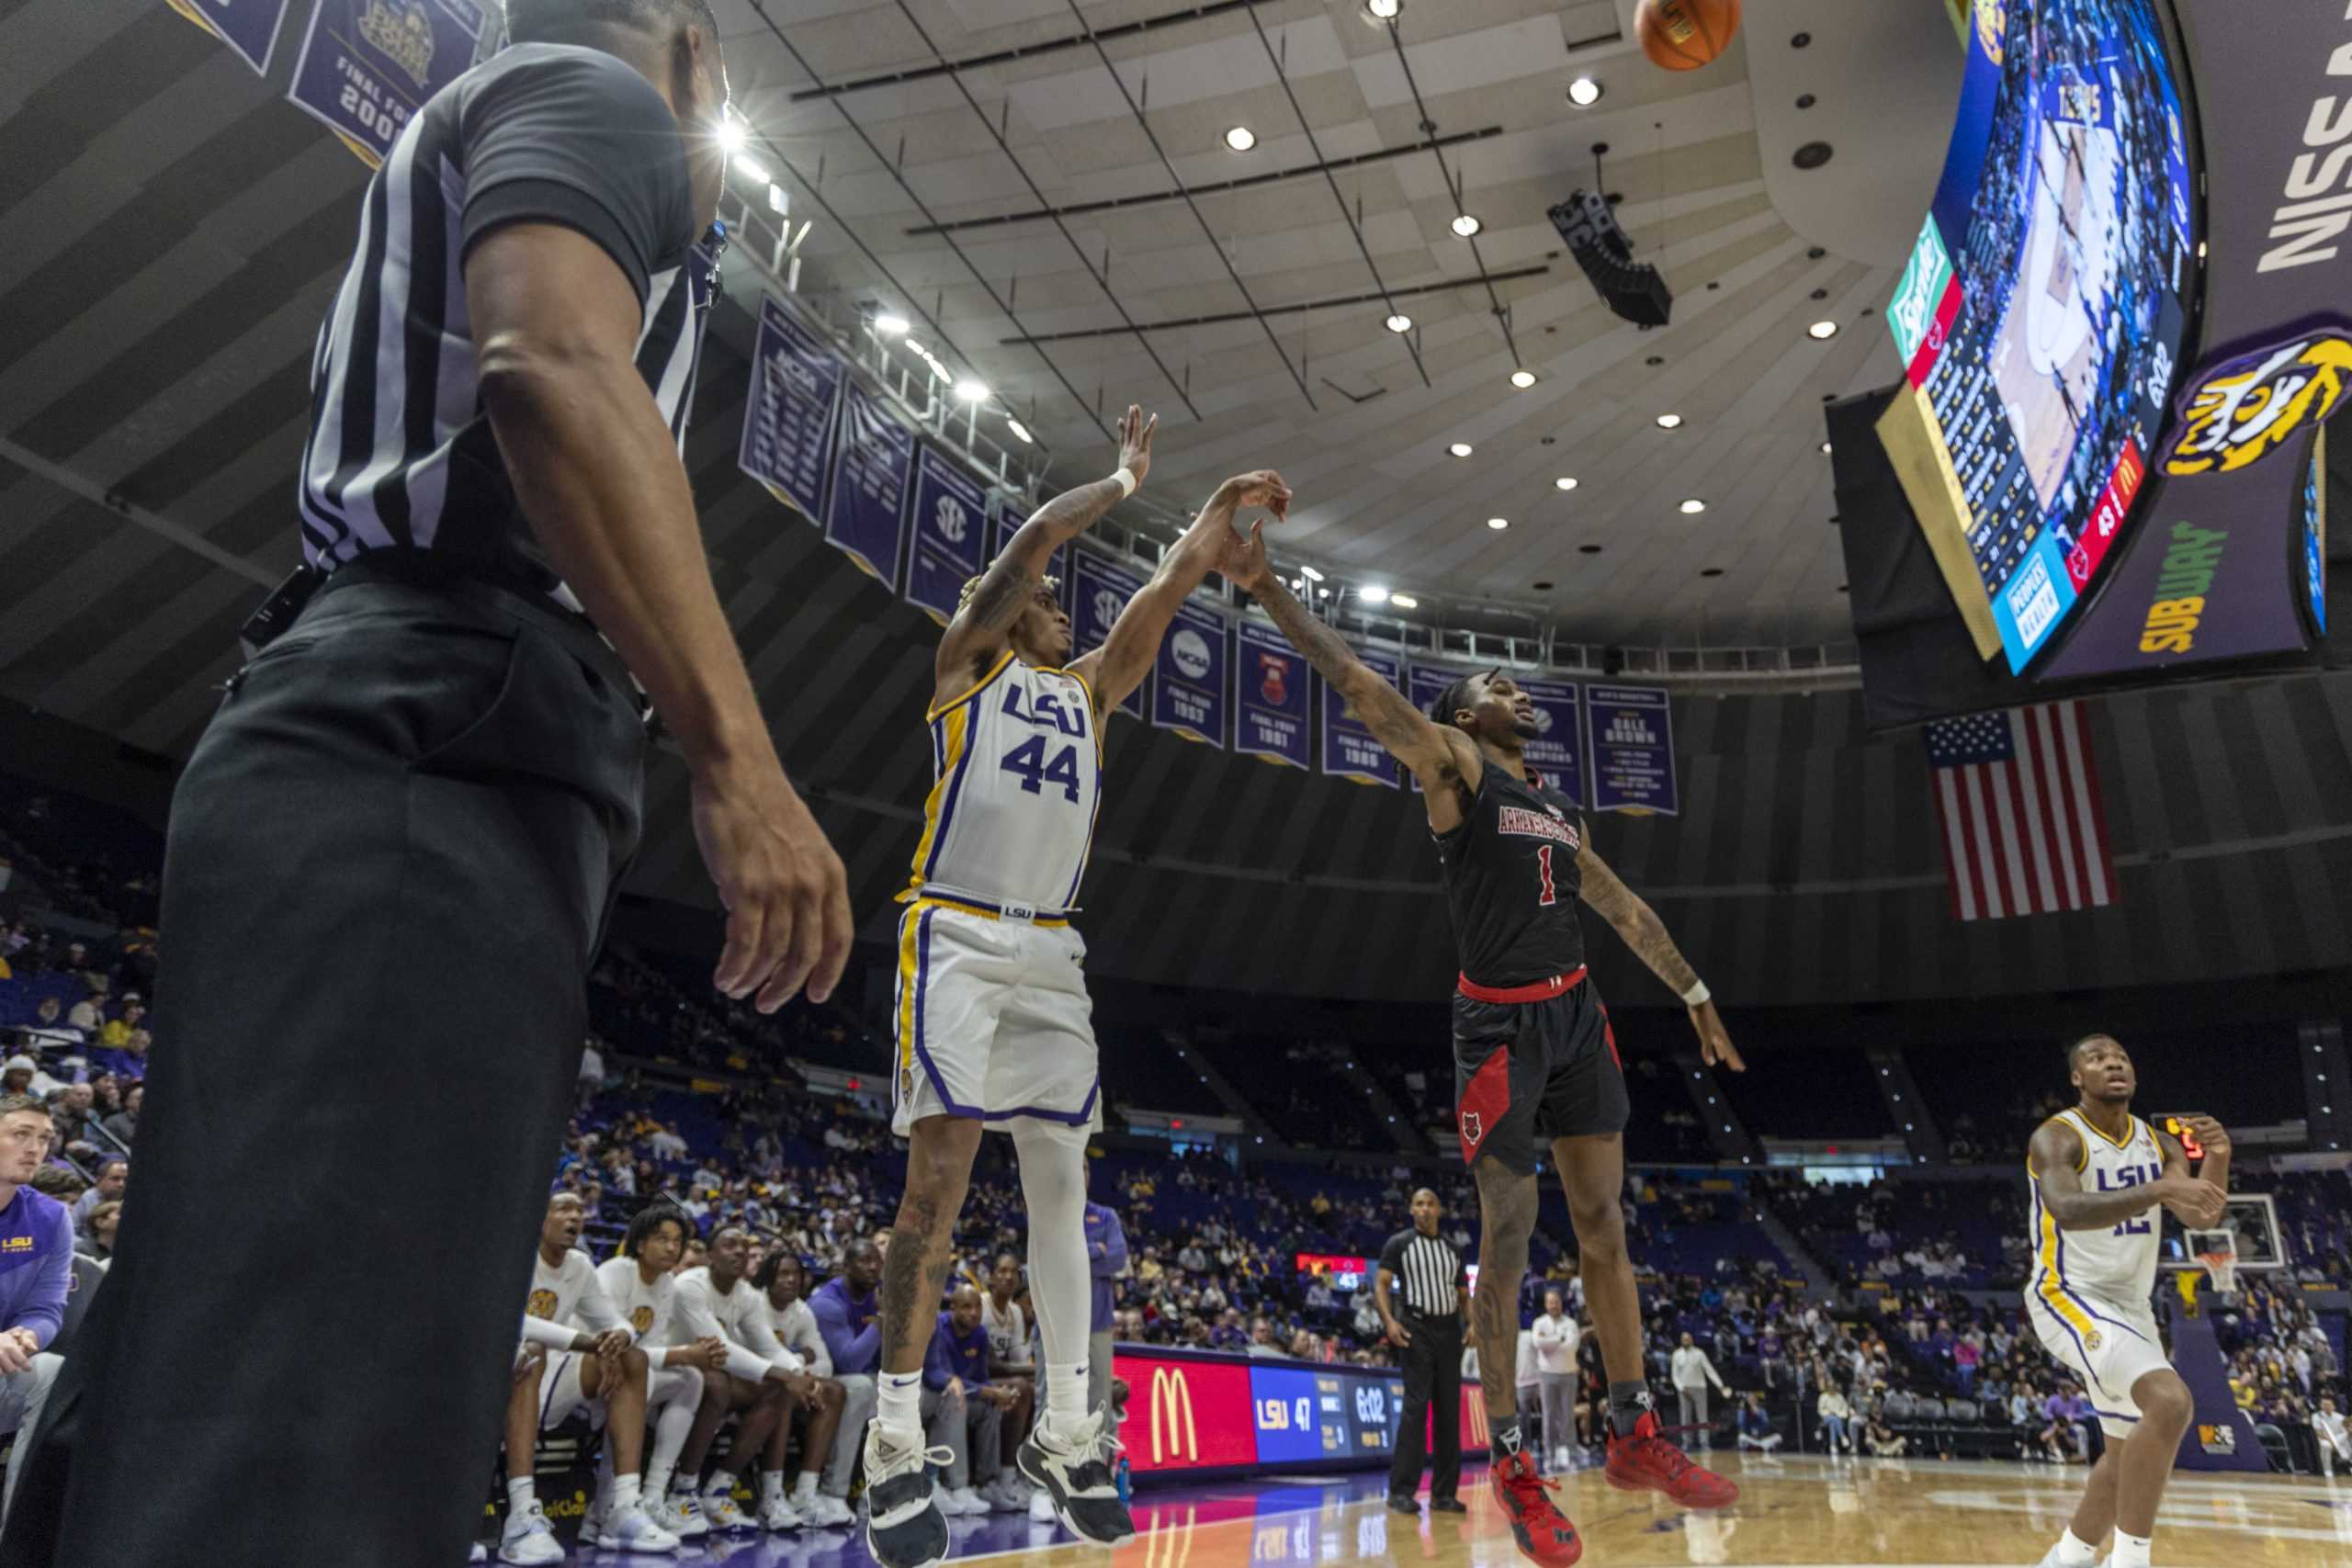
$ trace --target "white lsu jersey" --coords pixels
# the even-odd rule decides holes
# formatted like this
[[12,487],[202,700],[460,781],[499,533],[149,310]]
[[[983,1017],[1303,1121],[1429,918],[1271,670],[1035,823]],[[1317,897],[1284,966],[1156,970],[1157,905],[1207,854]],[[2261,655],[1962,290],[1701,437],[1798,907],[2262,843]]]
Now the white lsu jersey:
[[641,1346],[652,1350],[669,1343],[666,1334],[672,1316],[676,1286],[676,1275],[665,1269],[648,1286],[635,1259],[617,1255],[597,1266],[597,1276],[605,1294]]
[[[2031,1243],[2036,1259],[2031,1292],[2064,1318],[2070,1297],[2083,1293],[2111,1303],[2144,1306],[2153,1292],[2157,1269],[2162,1211],[2156,1207],[2106,1229],[2063,1231],[2042,1201],[2039,1173],[2028,1162],[2033,1178]],[[2154,1182],[2164,1174],[2165,1155],[2150,1125],[2134,1115],[2127,1136],[2119,1144],[2073,1109],[2052,1118],[2075,1132],[2083,1146],[2082,1186],[2086,1192],[2109,1193]]]
[[1063,914],[1074,904],[1089,855],[1100,803],[1102,738],[1086,681],[1067,670],[1031,667],[1007,650],[976,688],[929,714],[935,773],[913,865],[913,886],[1022,916]]

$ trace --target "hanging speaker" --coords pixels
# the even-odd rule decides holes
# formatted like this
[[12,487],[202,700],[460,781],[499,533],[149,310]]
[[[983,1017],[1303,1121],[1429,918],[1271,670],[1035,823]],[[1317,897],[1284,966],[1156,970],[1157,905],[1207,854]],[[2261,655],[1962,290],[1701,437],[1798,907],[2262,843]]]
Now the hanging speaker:
[[1618,223],[1614,211],[1600,192],[1579,190],[1548,210],[1548,216],[1594,287],[1615,314],[1640,326],[1657,327],[1669,323],[1673,294],[1657,267],[1632,260],[1632,244]]

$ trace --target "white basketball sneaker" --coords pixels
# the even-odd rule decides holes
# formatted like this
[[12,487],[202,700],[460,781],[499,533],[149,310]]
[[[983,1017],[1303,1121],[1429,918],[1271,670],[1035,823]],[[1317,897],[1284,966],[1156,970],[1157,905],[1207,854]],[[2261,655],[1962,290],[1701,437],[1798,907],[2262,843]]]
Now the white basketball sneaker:
[[603,1550],[651,1554],[673,1552],[680,1548],[680,1539],[656,1522],[641,1503],[626,1509],[615,1508],[607,1516],[595,1542]]
[[497,1556],[502,1562],[522,1565],[548,1565],[560,1563],[566,1555],[539,1504],[535,1500],[526,1508],[510,1514],[506,1519]]

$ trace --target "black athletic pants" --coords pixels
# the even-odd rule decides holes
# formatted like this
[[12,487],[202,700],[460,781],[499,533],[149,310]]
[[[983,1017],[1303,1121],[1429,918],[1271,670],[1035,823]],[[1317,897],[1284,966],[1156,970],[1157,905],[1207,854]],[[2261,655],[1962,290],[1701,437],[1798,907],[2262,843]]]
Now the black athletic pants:
[[1408,1310],[1398,1315],[1410,1338],[1401,1354],[1405,1397],[1390,1475],[1390,1496],[1411,1499],[1418,1490],[1424,1461],[1426,1420],[1434,1434],[1434,1452],[1430,1459],[1430,1501],[1454,1498],[1457,1493],[1461,1469],[1460,1418],[1464,1329],[1461,1315],[1424,1316]]
[[0,1563],[232,1568],[331,1560],[341,1568],[452,1568],[479,1529],[531,1265],[586,1027],[584,983],[615,890],[639,836],[645,733],[623,664],[582,620],[479,581],[380,565],[338,571],[294,624],[235,676],[175,791],[167,837],[153,1066],[119,1252],[51,1400],[0,1547]]

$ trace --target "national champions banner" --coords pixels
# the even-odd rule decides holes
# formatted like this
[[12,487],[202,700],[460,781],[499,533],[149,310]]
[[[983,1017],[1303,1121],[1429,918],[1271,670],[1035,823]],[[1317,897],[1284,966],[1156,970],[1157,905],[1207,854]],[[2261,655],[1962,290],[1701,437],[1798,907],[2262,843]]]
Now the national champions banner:
[[1181,605],[1161,643],[1156,660],[1149,718],[1154,727],[1170,729],[1191,739],[1219,747],[1224,747],[1227,651],[1226,618],[1214,610],[1189,602]]
[[[1328,682],[1318,678],[1323,711],[1322,773],[1363,784],[1396,789],[1398,768],[1377,739],[1354,716],[1343,696]],[[1382,679],[1396,686],[1405,678],[1399,656],[1355,645],[1354,650],[1363,662]]]
[[[1144,587],[1144,578],[1093,551],[1079,550],[1072,553],[1072,586],[1073,658],[1102,646],[1125,604]],[[1118,710],[1136,718],[1144,718],[1146,709],[1141,687],[1120,703]]]
[[910,519],[911,536],[904,597],[944,624],[956,612],[963,584],[983,570],[982,549],[988,499],[986,487],[943,448],[918,442]]
[[266,74],[290,0],[166,0],[173,10],[218,37],[258,73]]
[[[1544,784],[1581,806],[1589,801],[1582,764],[1582,732],[1578,686],[1574,683],[1514,676],[1513,680],[1534,706],[1539,734],[1524,742],[1523,758],[1530,768],[1541,775]],[[1667,750],[1669,788],[1671,794],[1671,745]]]
[[908,484],[915,444],[913,433],[890,415],[884,399],[868,391],[853,378],[844,384],[825,516],[825,537],[887,586],[896,592]]
[[842,361],[819,336],[772,297],[763,297],[738,457],[740,468],[813,521],[820,517],[832,414],[844,371]]
[[[289,101],[330,128],[370,167],[379,167],[409,118],[432,96],[471,67],[485,41],[488,16],[476,0],[318,0],[288,93]],[[209,10],[213,0],[198,0]]]
[[1306,660],[1276,629],[1246,618],[1236,624],[1233,663],[1235,716],[1234,750],[1306,770],[1311,767],[1310,671]]
[[1595,810],[1616,810],[1645,814],[1679,815],[1679,806],[1668,696],[1664,690],[1595,684],[1585,689],[1592,773],[1590,805]]

